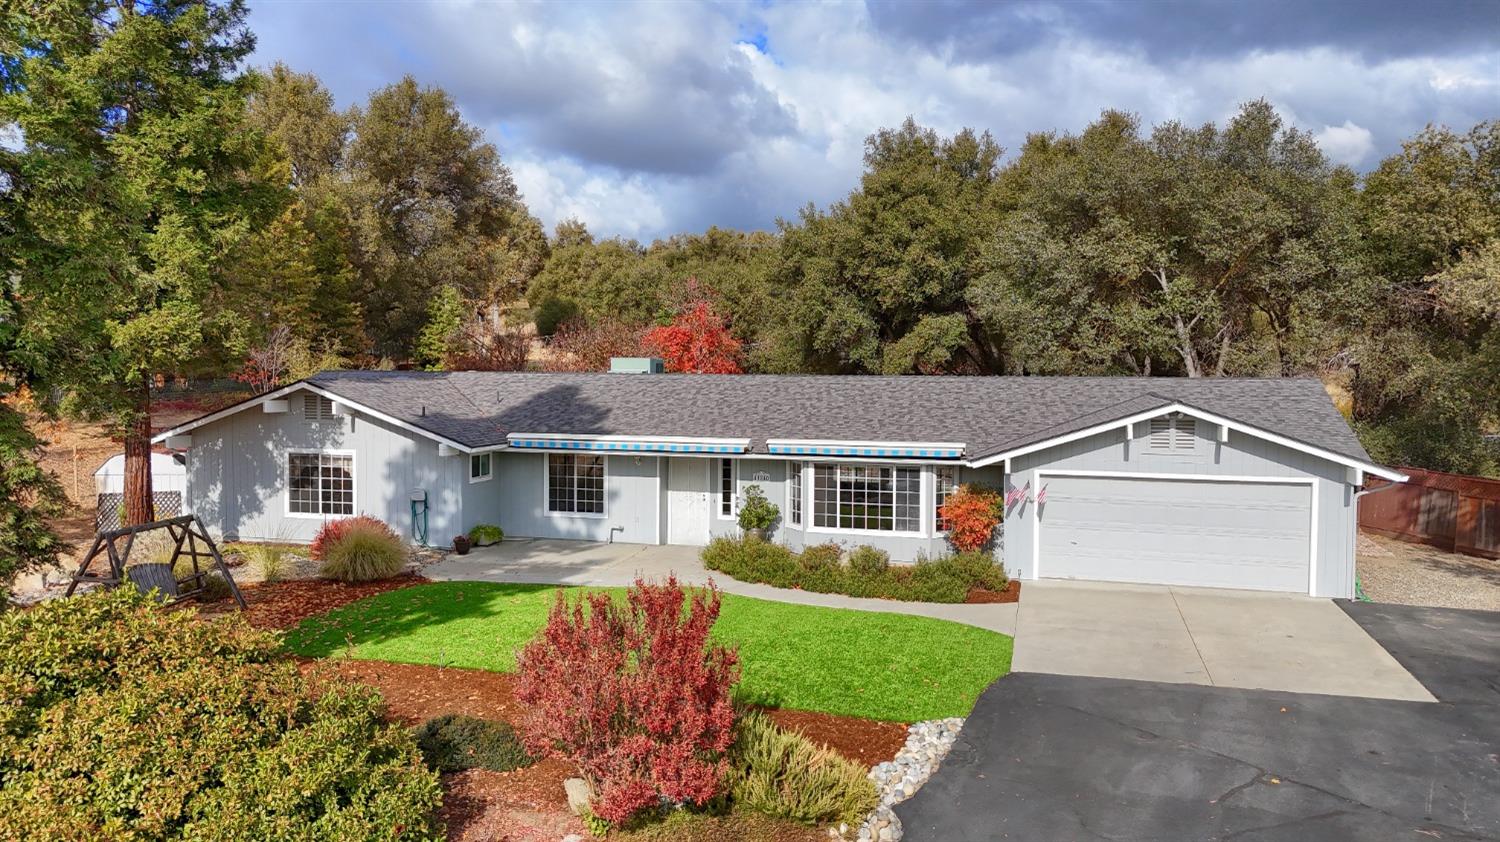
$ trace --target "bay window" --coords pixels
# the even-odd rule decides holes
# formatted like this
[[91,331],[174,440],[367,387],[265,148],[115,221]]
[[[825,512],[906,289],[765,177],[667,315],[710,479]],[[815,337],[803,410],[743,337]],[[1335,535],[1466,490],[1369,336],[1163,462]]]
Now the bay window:
[[828,529],[917,533],[921,531],[921,469],[917,467],[872,466],[833,464],[816,464],[812,470],[813,526]]

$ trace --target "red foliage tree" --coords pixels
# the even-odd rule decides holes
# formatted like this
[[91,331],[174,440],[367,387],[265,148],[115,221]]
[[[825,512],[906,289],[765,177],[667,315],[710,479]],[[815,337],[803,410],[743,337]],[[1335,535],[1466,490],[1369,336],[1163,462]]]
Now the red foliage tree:
[[947,538],[950,544],[960,552],[982,551],[988,547],[1003,516],[1002,497],[992,489],[971,485],[964,485],[948,497],[945,503],[939,510],[939,516],[948,526]]
[[675,372],[722,374],[741,373],[742,342],[731,333],[724,318],[717,313],[709,301],[701,299],[690,304],[677,314],[670,325],[654,327],[646,333],[644,341],[648,349],[664,359],[667,370]]
[[586,594],[572,605],[559,593],[543,630],[525,647],[519,658],[516,697],[527,706],[519,729],[524,743],[533,753],[571,761],[598,794],[593,814],[618,824],[662,798],[701,805],[718,794],[726,768],[724,756],[732,741],[733,713],[731,689],[738,677],[738,656],[734,651],[708,642],[721,605],[717,589],[693,591],[688,611],[683,611],[686,593],[673,576],[662,585],[637,580],[622,604],[603,593]]

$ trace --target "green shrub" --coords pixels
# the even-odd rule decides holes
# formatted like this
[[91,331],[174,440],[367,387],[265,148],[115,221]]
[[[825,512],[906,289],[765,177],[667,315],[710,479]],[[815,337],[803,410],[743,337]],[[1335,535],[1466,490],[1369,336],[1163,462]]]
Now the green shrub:
[[394,576],[402,570],[407,558],[407,551],[403,541],[381,522],[353,524],[325,548],[320,574],[324,577],[350,583],[377,580]]
[[914,565],[890,565],[888,555],[875,547],[859,547],[851,554],[847,566],[839,563],[840,546],[833,542],[809,547],[799,555],[783,545],[718,537],[703,551],[702,559],[706,568],[739,580],[822,593],[837,593],[857,597],[945,603],[963,603],[972,587],[1003,590],[1007,582],[1003,569],[986,553],[971,553],[920,560]]
[[509,723],[456,714],[444,714],[428,720],[414,730],[417,744],[429,768],[442,773],[472,768],[481,768],[493,771],[508,771],[532,765],[535,761],[524,749]]
[[568,299],[556,297],[549,297],[535,308],[533,315],[538,335],[544,337],[552,337],[563,324],[576,317],[579,313],[579,308],[576,303]]
[[[200,568],[206,575],[202,578],[203,591],[196,596],[197,601],[205,603],[212,602],[227,598],[230,594],[229,585],[217,570],[212,562],[205,559],[199,559]],[[179,587],[185,590],[197,587],[197,580],[189,579],[195,573],[191,558],[181,558],[173,568],[173,575],[182,583]]]
[[779,508],[765,497],[763,490],[758,484],[751,484],[744,489],[737,519],[740,527],[747,531],[754,529],[766,530],[774,526],[779,517]]
[[851,552],[848,559],[848,565],[850,572],[856,576],[868,578],[885,575],[890,566],[890,557],[886,551],[867,545],[861,545]]
[[478,524],[469,531],[468,536],[472,544],[476,546],[484,546],[501,542],[504,537],[504,532],[500,527],[489,524]]
[[781,729],[764,714],[754,710],[742,716],[736,724],[736,739],[728,754],[730,766],[726,781],[729,797],[734,806],[810,824],[844,821],[855,826],[879,803],[876,787],[867,777],[867,768],[807,739],[802,734]]
[[828,542],[807,547],[801,552],[800,561],[803,569],[810,572],[824,572],[837,569],[839,567],[843,552],[842,546],[833,542]]
[[423,768],[413,738],[403,729],[385,724],[381,696],[368,687],[302,674],[271,635],[250,629],[239,616],[203,623],[188,613],[164,611],[135,591],[124,588],[56,601],[0,618],[0,722],[0,838],[259,839],[437,839],[434,811],[441,800],[436,776]]

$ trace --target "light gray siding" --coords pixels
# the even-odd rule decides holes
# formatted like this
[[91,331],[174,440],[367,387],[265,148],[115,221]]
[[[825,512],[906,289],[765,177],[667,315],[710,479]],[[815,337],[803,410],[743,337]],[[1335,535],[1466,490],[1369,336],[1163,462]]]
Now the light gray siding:
[[508,536],[552,538],[653,544],[661,541],[659,470],[665,469],[665,462],[656,456],[605,456],[605,514],[601,517],[547,512],[546,479],[547,456],[543,453],[513,453],[494,452],[494,479],[466,486],[462,520],[466,529],[478,523],[498,524]]
[[1045,472],[1039,481],[1036,471],[1099,471],[1160,474],[1314,478],[1317,500],[1315,596],[1352,598],[1354,586],[1354,489],[1347,483],[1344,466],[1256,437],[1230,432],[1228,442],[1217,441],[1217,426],[1197,420],[1192,452],[1152,453],[1145,438],[1149,428],[1146,423],[1136,425],[1135,438],[1127,440],[1123,429],[1115,429],[1013,459],[1007,489],[1031,485],[1028,499],[1008,509],[1005,525],[1005,560],[1007,568],[1022,578],[1033,577],[1033,497],[1039,485],[1047,482]]
[[325,518],[288,515],[286,496],[287,451],[351,451],[354,456],[355,511],[389,522],[399,533],[411,537],[413,524],[408,494],[415,488],[427,491],[429,537],[434,544],[446,541],[463,523],[461,484],[466,479],[467,462],[461,458],[439,457],[436,442],[363,415],[347,415],[314,422],[304,419],[301,394],[291,395],[287,413],[266,414],[259,407],[236,413],[192,431],[193,443],[187,454],[188,506],[214,531],[231,539],[310,541]]

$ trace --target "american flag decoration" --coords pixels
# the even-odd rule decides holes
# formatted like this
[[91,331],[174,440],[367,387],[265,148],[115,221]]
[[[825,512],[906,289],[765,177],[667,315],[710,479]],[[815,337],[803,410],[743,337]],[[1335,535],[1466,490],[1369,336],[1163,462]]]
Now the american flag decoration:
[[1038,506],[1044,504],[1046,497],[1047,487],[1045,484],[1037,491],[1035,501]]
[[1007,493],[1005,497],[1005,504],[1007,509],[1012,508],[1019,502],[1025,498],[1030,488],[1029,480],[1024,487],[1012,487]]

